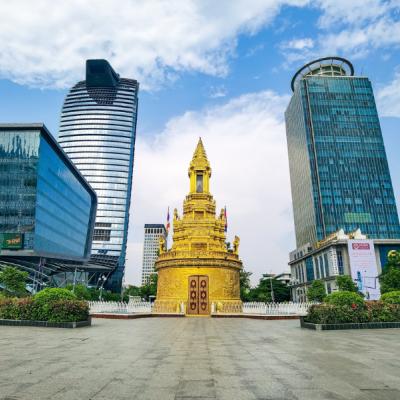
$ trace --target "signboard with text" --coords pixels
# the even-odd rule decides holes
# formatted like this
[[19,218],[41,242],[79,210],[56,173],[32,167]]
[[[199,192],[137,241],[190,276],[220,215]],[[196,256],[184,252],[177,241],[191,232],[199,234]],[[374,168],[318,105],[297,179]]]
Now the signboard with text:
[[366,299],[377,300],[380,298],[380,288],[379,284],[377,263],[375,253],[374,244],[372,240],[348,240],[348,247],[350,263],[351,274],[353,281],[357,284],[359,291],[365,294]]
[[23,247],[23,234],[19,233],[0,233],[0,250],[8,250],[6,249],[13,250],[22,249]]

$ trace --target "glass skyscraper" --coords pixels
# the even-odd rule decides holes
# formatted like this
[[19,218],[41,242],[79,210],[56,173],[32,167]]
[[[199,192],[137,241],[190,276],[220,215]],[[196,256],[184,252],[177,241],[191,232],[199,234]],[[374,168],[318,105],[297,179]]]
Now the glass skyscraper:
[[74,271],[74,268],[85,269],[81,264],[90,258],[92,235],[94,225],[97,199],[94,191],[65,154],[43,124],[0,124],[0,266],[11,264],[30,272],[30,278],[43,283],[58,273]]
[[106,60],[87,60],[86,65],[86,80],[78,83],[71,89],[63,104],[58,140],[63,149],[95,190],[98,198],[98,205],[93,240],[91,262],[114,268],[105,286],[116,291],[120,290],[124,273],[125,263],[134,156],[139,86],[136,80],[120,78]]
[[400,228],[391,179],[371,83],[367,77],[354,77],[354,69],[350,62],[337,56],[314,61],[301,68],[295,75],[292,81],[293,95],[285,114],[292,196],[297,247],[315,243],[340,229],[349,232],[359,229],[370,237],[379,239],[400,238]]

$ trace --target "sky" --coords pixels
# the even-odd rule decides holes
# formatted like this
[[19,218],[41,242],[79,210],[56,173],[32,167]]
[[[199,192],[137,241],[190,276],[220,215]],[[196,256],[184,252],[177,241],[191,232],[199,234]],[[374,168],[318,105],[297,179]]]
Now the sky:
[[335,55],[347,58],[354,64],[356,75],[368,76],[373,85],[398,207],[400,196],[400,0],[146,0],[93,1],[73,0],[58,2],[43,0],[15,0],[0,3],[0,122],[44,122],[56,138],[61,108],[69,88],[85,77],[85,59],[106,58],[121,76],[140,81],[139,106],[125,281],[131,284],[140,283],[145,223],[166,223],[167,206],[182,213],[182,202],[189,189],[187,171],[198,137],[202,137],[212,167],[211,190],[219,208],[226,206],[228,215],[228,242],[237,234],[241,239],[240,254],[246,270],[252,272],[252,283],[256,283],[263,273],[287,271],[288,254],[295,246],[284,116],[291,95],[290,80],[298,68],[316,58]]

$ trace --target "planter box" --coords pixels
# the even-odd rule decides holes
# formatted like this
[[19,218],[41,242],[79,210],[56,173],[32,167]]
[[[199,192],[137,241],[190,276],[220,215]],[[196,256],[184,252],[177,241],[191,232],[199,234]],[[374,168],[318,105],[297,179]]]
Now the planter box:
[[15,326],[27,326],[42,327],[65,328],[77,328],[82,327],[91,326],[91,317],[89,317],[88,320],[83,321],[65,322],[49,322],[45,321],[23,320],[14,320],[0,319],[0,325]]
[[312,329],[320,331],[321,330],[332,330],[355,329],[371,329],[394,328],[400,328],[400,322],[379,322],[357,323],[353,323],[331,324],[316,324],[309,322],[304,322],[304,317],[300,317],[300,324],[302,328]]

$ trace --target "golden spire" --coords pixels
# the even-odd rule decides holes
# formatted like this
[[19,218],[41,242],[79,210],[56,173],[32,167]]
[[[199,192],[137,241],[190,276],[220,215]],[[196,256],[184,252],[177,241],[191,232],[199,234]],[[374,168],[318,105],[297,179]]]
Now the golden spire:
[[200,137],[194,153],[193,156],[191,163],[190,162],[189,175],[190,177],[190,174],[191,170],[202,171],[208,170],[211,172],[210,166],[204,146],[201,137]]
[[190,193],[209,193],[209,179],[211,176],[211,168],[201,139],[200,137],[192,159],[189,167],[188,174],[190,181]]

